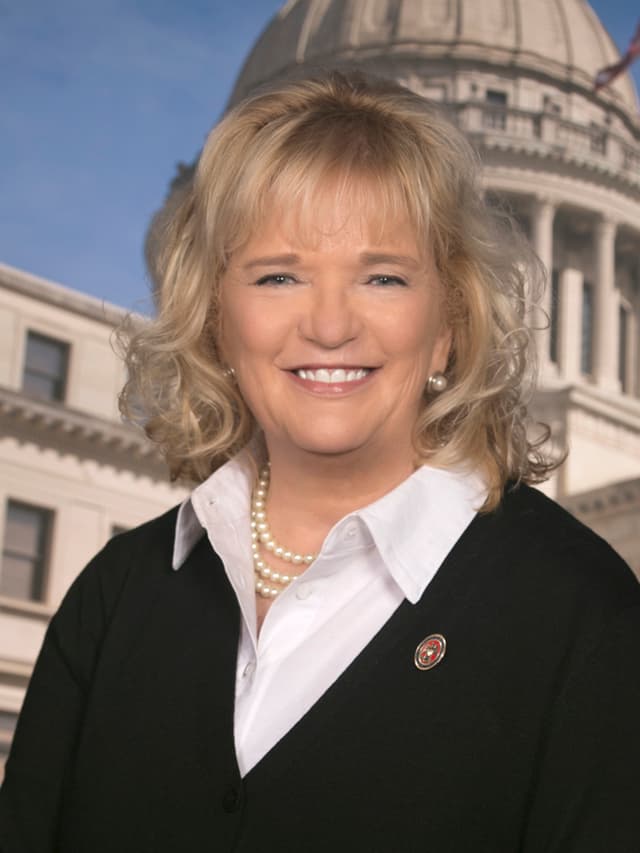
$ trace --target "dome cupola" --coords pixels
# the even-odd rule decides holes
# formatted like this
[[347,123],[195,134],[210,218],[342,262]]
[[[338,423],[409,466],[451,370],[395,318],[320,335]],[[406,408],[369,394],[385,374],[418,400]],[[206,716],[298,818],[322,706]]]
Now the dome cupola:
[[[247,59],[235,85],[229,104],[235,104],[258,86],[276,78],[294,76],[315,66],[325,67],[356,66],[372,72],[378,70],[388,74],[391,67],[418,60],[424,72],[437,71],[442,62],[499,68],[501,73],[510,68],[590,93],[596,71],[620,58],[611,38],[586,0],[410,0],[289,0],[277,13],[259,38]],[[627,74],[620,76],[603,95],[610,103],[635,116],[637,109],[637,98],[632,79]]]

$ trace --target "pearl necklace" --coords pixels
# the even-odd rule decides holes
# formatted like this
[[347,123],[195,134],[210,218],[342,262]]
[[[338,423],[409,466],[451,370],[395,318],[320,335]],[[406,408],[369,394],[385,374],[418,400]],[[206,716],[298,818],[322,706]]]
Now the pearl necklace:
[[278,572],[268,565],[262,558],[260,552],[260,546],[287,562],[297,566],[308,566],[316,559],[316,554],[303,555],[285,548],[277,543],[269,528],[266,512],[266,501],[270,479],[269,465],[267,464],[261,469],[252,498],[251,525],[251,544],[255,576],[255,589],[264,598],[274,598],[297,576]]

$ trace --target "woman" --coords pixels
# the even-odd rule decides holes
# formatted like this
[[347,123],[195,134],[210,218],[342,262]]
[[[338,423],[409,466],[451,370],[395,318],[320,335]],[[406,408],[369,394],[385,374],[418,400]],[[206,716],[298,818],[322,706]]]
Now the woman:
[[524,327],[524,247],[496,226],[476,184],[476,165],[463,138],[421,99],[394,85],[334,73],[259,94],[229,114],[208,138],[195,179],[166,233],[158,318],[130,341],[124,411],[137,412],[175,475],[200,483],[180,509],[113,540],[76,581],[50,627],[22,713],[3,787],[0,836],[3,853],[135,851],[482,851],[620,851],[638,850],[639,585],[607,545],[527,484],[542,480],[552,468],[525,431],[531,343]]

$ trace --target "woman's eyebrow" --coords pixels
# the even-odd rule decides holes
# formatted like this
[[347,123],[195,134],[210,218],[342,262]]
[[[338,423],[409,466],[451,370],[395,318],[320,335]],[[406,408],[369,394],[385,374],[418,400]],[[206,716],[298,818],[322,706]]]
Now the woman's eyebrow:
[[247,270],[262,266],[294,265],[300,263],[300,256],[293,253],[285,254],[270,256],[264,256],[255,258],[245,264],[243,268]]
[[367,265],[384,264],[391,264],[402,265],[414,268],[418,268],[422,265],[419,260],[411,256],[389,253],[365,252],[360,255],[361,262]]
[[[359,255],[359,261],[364,265],[387,264],[394,264],[414,268],[418,268],[422,265],[418,258],[402,254],[382,252],[364,252]],[[283,254],[255,257],[242,266],[244,270],[248,270],[264,266],[291,266],[302,263],[300,256],[294,253],[287,253]]]

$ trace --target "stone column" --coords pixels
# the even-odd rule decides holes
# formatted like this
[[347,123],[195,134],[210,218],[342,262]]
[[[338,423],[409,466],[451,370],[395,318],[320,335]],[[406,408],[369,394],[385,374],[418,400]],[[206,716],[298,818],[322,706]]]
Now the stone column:
[[579,270],[567,268],[561,271],[559,282],[559,294],[558,351],[561,376],[568,382],[573,383],[580,378],[581,330],[583,275]]
[[625,366],[626,376],[626,388],[620,389],[631,395],[635,395],[636,382],[637,378],[636,369],[636,365],[638,356],[637,349],[638,327],[636,313],[634,309],[634,304],[627,305],[626,315],[627,333],[626,345],[627,345]]
[[640,301],[636,295],[632,302],[629,327],[630,357],[629,361],[631,368],[629,388],[629,393],[636,397],[640,397],[640,343],[639,339],[640,335]]
[[538,197],[534,201],[531,208],[532,220],[531,236],[533,247],[543,263],[547,277],[546,286],[539,303],[540,310],[534,317],[535,326],[540,327],[536,333],[536,342],[538,354],[538,361],[541,375],[549,371],[551,363],[549,356],[550,339],[549,326],[549,320],[551,312],[551,278],[553,262],[553,224],[556,208],[555,203],[547,198]]
[[615,392],[620,390],[618,371],[619,326],[618,322],[619,302],[619,294],[615,286],[615,241],[617,224],[612,220],[604,217],[597,222],[594,230],[595,238],[595,273],[593,363],[593,377],[597,385],[604,390]]

